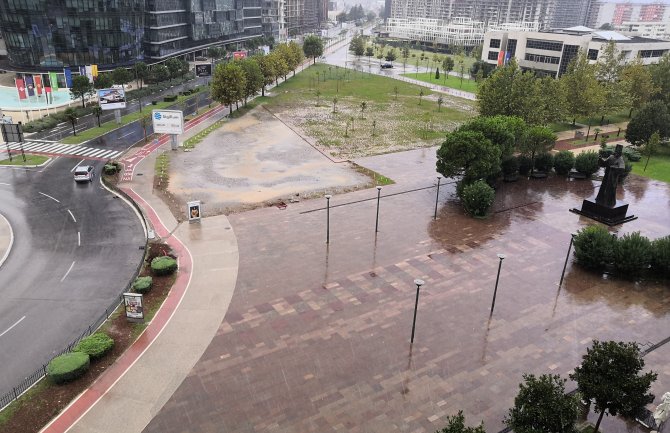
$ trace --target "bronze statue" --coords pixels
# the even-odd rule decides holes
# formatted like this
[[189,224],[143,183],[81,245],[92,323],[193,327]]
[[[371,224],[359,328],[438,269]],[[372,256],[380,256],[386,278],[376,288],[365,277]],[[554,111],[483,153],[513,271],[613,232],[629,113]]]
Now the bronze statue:
[[605,159],[600,157],[599,164],[602,167],[606,167],[605,174],[596,198],[596,203],[612,208],[616,205],[616,193],[618,182],[620,177],[625,171],[625,162],[622,155],[623,145],[617,145],[614,154]]

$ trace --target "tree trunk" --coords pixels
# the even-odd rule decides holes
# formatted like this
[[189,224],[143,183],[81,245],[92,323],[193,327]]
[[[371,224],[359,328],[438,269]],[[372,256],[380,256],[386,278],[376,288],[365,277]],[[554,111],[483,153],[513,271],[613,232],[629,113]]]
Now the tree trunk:
[[262,89],[262,97],[266,96],[265,95],[265,86],[263,86]]
[[643,171],[646,172],[647,167],[650,159],[651,153],[652,152],[649,152],[647,160],[644,167]]
[[592,433],[598,433],[598,430],[601,422],[605,413],[605,409],[603,409],[603,410],[600,414],[596,424],[594,428],[594,432]]
[[82,108],[85,108],[85,98],[86,97],[82,96]]
[[98,127],[101,127],[100,121],[100,117],[98,114],[97,119]]

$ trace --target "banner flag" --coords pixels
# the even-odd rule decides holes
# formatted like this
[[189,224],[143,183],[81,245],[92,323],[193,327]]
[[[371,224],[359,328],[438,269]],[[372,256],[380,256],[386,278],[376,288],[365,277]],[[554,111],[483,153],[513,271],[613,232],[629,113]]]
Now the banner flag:
[[26,85],[28,92],[28,96],[35,96],[34,87],[33,77],[30,75],[26,75],[25,78]]
[[40,96],[42,95],[42,84],[41,75],[35,75],[33,78],[35,86],[36,92],[37,90],[37,95]]
[[92,67],[91,65],[87,65],[86,67],[85,65],[85,71],[86,75],[88,78],[89,82],[93,83],[94,81],[93,75],[92,72]]
[[91,65],[91,69],[93,78],[96,79],[98,76],[98,66],[96,65]]
[[23,79],[17,78],[16,77],[15,82],[19,96],[19,100],[27,99],[25,84]]
[[58,90],[58,80],[57,73],[55,72],[49,72],[49,79],[51,86],[52,90]]
[[64,72],[66,84],[67,89],[72,87],[72,73],[70,69],[71,68],[64,68]]
[[45,93],[51,93],[52,90],[51,85],[49,73],[42,76],[42,79]]

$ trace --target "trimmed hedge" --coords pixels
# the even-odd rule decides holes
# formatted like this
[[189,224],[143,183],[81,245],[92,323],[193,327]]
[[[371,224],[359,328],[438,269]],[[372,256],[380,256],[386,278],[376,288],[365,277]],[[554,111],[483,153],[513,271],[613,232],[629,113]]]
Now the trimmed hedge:
[[541,172],[549,173],[553,167],[554,159],[552,154],[548,152],[544,152],[536,156],[534,161],[534,165],[535,169]]
[[152,285],[152,276],[145,276],[143,277],[139,277],[134,281],[133,286],[134,291],[141,294],[146,293],[151,289]]
[[597,172],[599,170],[599,166],[598,162],[599,158],[599,153],[592,151],[581,152],[576,158],[575,161],[575,169],[579,172],[584,174],[590,176]]
[[556,155],[554,159],[554,169],[558,175],[567,175],[571,171],[574,166],[575,162],[575,157],[573,153],[569,150],[559,151]]
[[102,332],[97,332],[81,340],[73,350],[75,352],[82,352],[87,354],[92,359],[97,359],[102,357],[112,349],[114,345],[114,340],[106,334]]
[[475,217],[484,217],[487,213],[493,203],[495,195],[494,189],[482,180],[478,180],[464,187],[461,195],[461,199],[464,207],[468,214]]
[[162,256],[154,258],[151,262],[151,269],[153,274],[158,276],[165,275],[169,275],[173,273],[177,270],[177,262],[174,258],[167,256]]
[[639,232],[634,232],[629,234],[625,234],[614,243],[613,256],[614,266],[618,273],[624,276],[633,278],[638,277],[650,266],[651,258],[651,242],[645,237],[641,236]]
[[587,268],[597,270],[603,270],[606,265],[611,263],[613,254],[614,242],[616,238],[605,228],[599,225],[592,225],[584,228],[578,232],[574,238],[574,255],[577,262],[581,265]]
[[663,276],[670,277],[670,235],[665,237],[654,240],[651,245],[651,264],[652,268],[655,273]]
[[81,352],[72,352],[57,357],[51,360],[47,367],[47,375],[55,384],[63,384],[74,380],[82,376],[88,369],[90,365],[90,358],[88,354]]

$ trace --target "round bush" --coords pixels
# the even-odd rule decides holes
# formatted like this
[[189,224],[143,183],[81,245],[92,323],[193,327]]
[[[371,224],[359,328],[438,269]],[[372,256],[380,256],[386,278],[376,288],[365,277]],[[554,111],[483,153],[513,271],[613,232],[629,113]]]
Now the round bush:
[[158,276],[163,275],[169,275],[177,270],[177,262],[174,258],[167,256],[161,256],[154,258],[151,262],[151,269],[153,274]]
[[505,176],[510,176],[516,174],[519,168],[519,165],[516,157],[508,157],[502,160],[501,167],[502,171]]
[[620,275],[634,278],[640,276],[649,266],[651,262],[651,242],[645,237],[638,232],[629,233],[624,235],[614,242],[613,256],[615,268]]
[[58,384],[67,383],[80,377],[88,370],[90,363],[90,359],[88,354],[81,352],[72,352],[57,357],[51,360],[47,367],[47,375],[54,383]]
[[117,170],[117,166],[113,164],[105,164],[103,170],[104,170],[104,174],[108,175],[112,175],[116,174]]
[[616,238],[611,235],[606,228],[598,225],[592,225],[584,228],[578,232],[574,238],[574,255],[577,262],[584,267],[597,270],[602,270],[608,264],[612,262],[614,243]]
[[532,159],[527,156],[523,155],[519,155],[517,158],[519,175],[520,174],[526,176],[528,175],[531,169],[532,165]]
[[657,274],[663,276],[670,276],[670,235],[665,237],[654,240],[651,245],[651,262],[653,271]]
[[554,159],[552,154],[548,152],[544,152],[536,156],[534,161],[535,169],[544,173],[550,172],[553,166]]
[[575,167],[577,171],[586,175],[590,176],[597,172],[599,169],[598,161],[599,157],[597,152],[592,151],[587,151],[579,154],[575,159]]
[[554,159],[554,169],[557,174],[563,175],[567,175],[571,171],[574,166],[575,162],[575,158],[573,153],[569,150],[559,151],[556,155]]
[[471,216],[478,217],[482,217],[486,215],[494,200],[495,193],[493,188],[484,181],[480,180],[464,187],[461,199],[465,209]]
[[133,286],[134,291],[138,293],[146,293],[151,289],[152,283],[152,277],[150,276],[145,276],[143,277],[139,277],[134,281]]
[[97,359],[103,356],[113,348],[114,344],[114,340],[106,334],[102,332],[97,332],[81,340],[73,350],[75,352],[82,352],[88,355],[92,359]]

